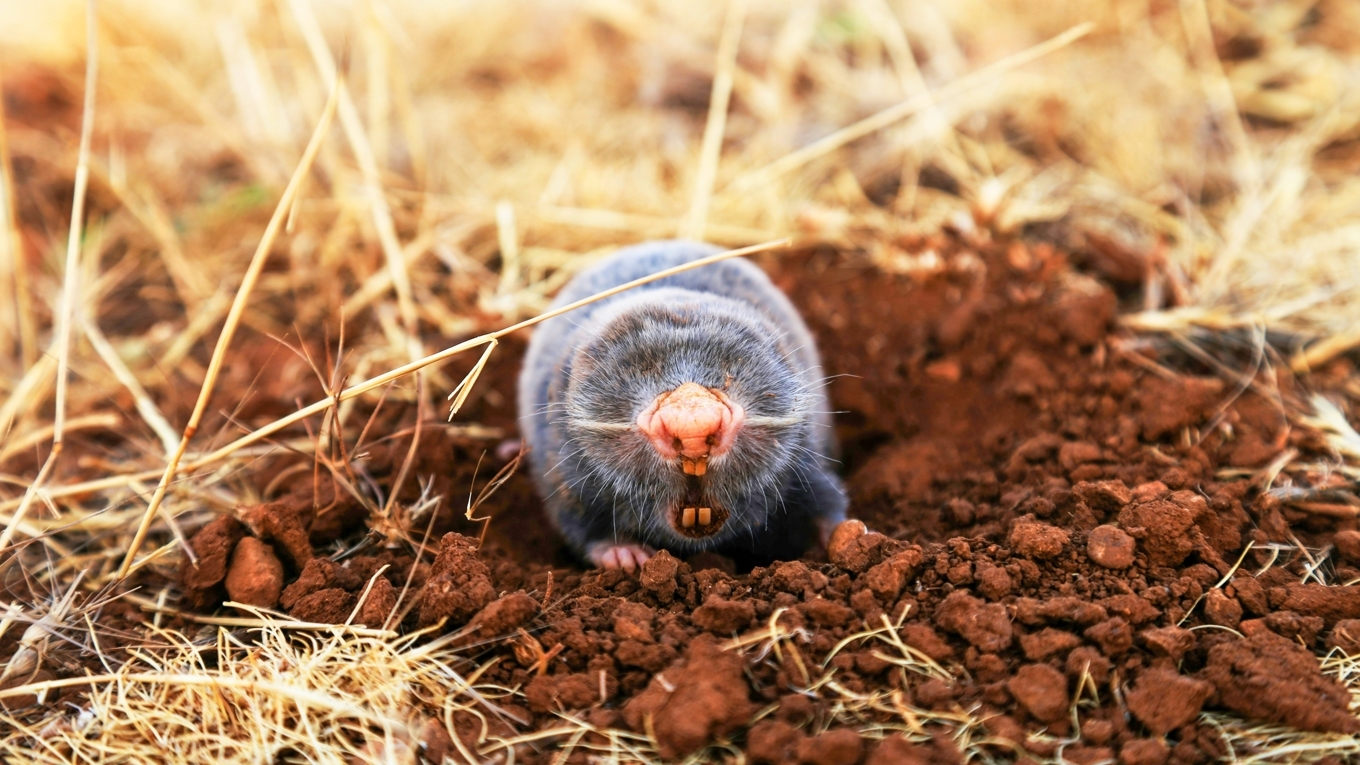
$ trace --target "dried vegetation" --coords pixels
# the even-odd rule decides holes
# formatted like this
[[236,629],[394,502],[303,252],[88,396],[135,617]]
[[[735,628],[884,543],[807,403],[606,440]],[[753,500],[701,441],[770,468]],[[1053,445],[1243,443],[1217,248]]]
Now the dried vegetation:
[[[389,435],[371,429],[384,406],[410,428],[441,428],[440,396],[462,403],[510,381],[477,379],[497,350],[487,332],[534,317],[573,272],[619,244],[681,234],[741,247],[783,238],[861,252],[883,272],[928,274],[945,266],[940,255],[900,243],[937,230],[1050,242],[1122,292],[1126,349],[1185,352],[1207,364],[1248,360],[1245,387],[1287,367],[1303,375],[1360,346],[1360,10],[1349,0],[1088,2],[874,0],[651,3],[528,0],[488,3],[106,2],[93,9],[95,44],[86,44],[85,8],[75,3],[16,3],[0,11],[0,201],[0,560],[5,579],[6,701],[78,685],[77,706],[15,706],[0,719],[1,743],[40,763],[118,759],[233,762],[279,755],[321,762],[408,760],[436,726],[480,725],[472,760],[513,756],[516,745],[540,740],[609,759],[656,761],[655,741],[565,715],[559,728],[524,732],[499,704],[520,690],[479,685],[479,667],[528,641],[477,646],[379,630],[295,624],[268,613],[206,618],[175,609],[172,584],[186,534],[225,510],[275,496],[283,482],[325,475],[365,501],[382,538],[419,544],[423,505],[396,502],[420,477],[403,467],[392,486],[368,486],[350,458]],[[962,752],[996,759],[977,720],[914,708],[889,694],[857,695],[812,666],[807,685],[837,703],[834,720],[852,724],[866,708],[889,714],[908,737],[929,740],[926,723],[946,724]],[[1354,741],[1253,724],[1214,713],[1206,718],[1261,762],[1357,755]],[[1350,425],[1360,393],[1354,374],[1325,381],[1337,395],[1297,421],[1327,431],[1353,467],[1360,450]],[[941,672],[882,624],[853,637],[907,673]],[[763,662],[794,638],[773,621],[730,648]],[[147,615],[135,634],[110,635],[99,619],[108,603],[134,604]],[[1360,694],[1358,659],[1333,653],[1323,666]],[[504,433],[455,418],[455,427],[492,445]],[[437,348],[485,352],[452,371]],[[296,454],[316,458],[287,473],[270,467]],[[738,749],[715,745],[693,758],[730,759]],[[1272,475],[1322,470],[1282,459]]]

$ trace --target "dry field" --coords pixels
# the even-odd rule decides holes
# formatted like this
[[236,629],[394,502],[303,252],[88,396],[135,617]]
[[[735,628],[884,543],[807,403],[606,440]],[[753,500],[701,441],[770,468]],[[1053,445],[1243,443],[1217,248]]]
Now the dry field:
[[[976,762],[1342,762],[1360,759],[1360,72],[1360,6],[1350,0],[696,0],[680,3],[615,0],[255,0],[56,0],[0,4],[0,758],[7,762],[739,762],[831,765]],[[515,381],[526,340],[554,293],[581,268],[627,243],[681,236],[744,249],[802,309],[822,349],[852,511],[872,532],[799,559],[744,571],[720,556],[656,557],[637,576],[583,569],[552,532],[516,455]]]

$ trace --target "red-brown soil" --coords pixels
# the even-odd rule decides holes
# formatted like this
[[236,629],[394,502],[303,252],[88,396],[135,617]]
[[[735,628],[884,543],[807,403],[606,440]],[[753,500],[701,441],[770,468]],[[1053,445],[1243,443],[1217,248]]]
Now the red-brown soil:
[[[829,550],[746,572],[711,554],[683,561],[661,552],[638,575],[588,570],[571,560],[546,524],[526,477],[517,473],[476,511],[486,525],[461,518],[466,496],[500,466],[495,441],[432,425],[424,431],[410,475],[430,478],[445,502],[435,518],[412,519],[406,531],[416,539],[432,526],[426,555],[364,535],[365,510],[325,476],[289,482],[279,498],[210,523],[192,539],[200,564],[181,566],[182,605],[210,612],[231,596],[311,621],[346,621],[408,630],[442,623],[445,632],[469,626],[469,643],[526,634],[550,660],[508,651],[480,679],[523,691],[522,706],[511,710],[538,728],[565,714],[654,736],[663,757],[680,757],[720,737],[743,749],[753,763],[957,763],[963,756],[942,727],[930,745],[858,734],[910,709],[963,712],[982,721],[997,756],[1062,754],[1076,762],[1208,762],[1226,752],[1214,727],[1198,722],[1201,710],[1218,710],[1313,731],[1360,733],[1343,687],[1321,674],[1315,654],[1330,645],[1354,648],[1360,640],[1360,586],[1308,584],[1298,544],[1334,549],[1325,581],[1342,584],[1360,578],[1356,519],[1307,513],[1262,492],[1255,473],[1288,446],[1326,458],[1318,435],[1288,426],[1281,404],[1299,396],[1292,379],[1242,392],[1191,357],[1115,339],[1116,292],[1043,244],[973,242],[942,236],[901,243],[914,252],[935,251],[947,266],[937,272],[887,273],[863,255],[820,249],[762,261],[812,324],[824,357],[853,515],[871,531],[839,535]],[[522,338],[510,338],[509,353],[495,357],[459,419],[514,432],[513,385]],[[386,488],[408,452],[409,431],[367,445],[354,459],[366,479]],[[906,667],[878,641],[848,638],[888,624],[929,675]],[[774,652],[724,650],[730,638],[772,628],[787,636]],[[863,709],[853,726],[832,699],[891,692],[889,705]],[[551,761],[550,740],[521,746],[524,761]],[[396,430],[411,414],[394,405],[383,414]],[[409,478],[401,498],[414,499],[418,489]]]

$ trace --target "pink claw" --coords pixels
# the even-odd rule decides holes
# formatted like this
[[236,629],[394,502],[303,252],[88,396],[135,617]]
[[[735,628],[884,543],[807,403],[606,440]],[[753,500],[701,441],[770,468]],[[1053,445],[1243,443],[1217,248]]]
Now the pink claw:
[[589,553],[590,560],[598,567],[606,569],[621,569],[630,574],[636,573],[656,552],[647,546],[636,544],[621,544],[599,543],[592,548]]
[[515,458],[525,447],[524,442],[518,439],[507,439],[500,442],[497,446],[495,452],[495,456],[502,461],[507,462]]

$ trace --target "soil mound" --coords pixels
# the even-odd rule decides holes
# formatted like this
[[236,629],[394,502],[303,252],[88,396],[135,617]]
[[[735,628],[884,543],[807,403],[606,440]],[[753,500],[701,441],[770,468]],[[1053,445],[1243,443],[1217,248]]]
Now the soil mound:
[[[1236,396],[1217,376],[1187,363],[1178,372],[1107,338],[1118,297],[1048,247],[963,241],[941,236],[899,243],[908,250],[943,254],[939,272],[885,274],[865,257],[818,249],[766,264],[813,325],[823,352],[854,514],[873,531],[849,525],[820,553],[742,572],[716,555],[681,560],[661,552],[637,576],[580,569],[547,531],[525,477],[513,476],[478,512],[492,520],[483,528],[446,509],[430,519],[432,559],[381,546],[360,534],[366,512],[357,499],[322,483],[207,525],[191,541],[200,563],[180,569],[186,602],[208,610],[225,599],[238,563],[259,602],[273,596],[270,551],[283,573],[278,605],[299,620],[340,621],[463,632],[470,645],[511,644],[515,650],[481,657],[480,681],[523,691],[522,717],[545,729],[564,714],[652,737],[664,757],[683,757],[718,739],[744,749],[754,763],[953,763],[968,755],[942,737],[923,744],[890,734],[906,709],[938,733],[950,719],[981,719],[989,735],[971,746],[1009,757],[1024,752],[1078,761],[1205,762],[1225,754],[1218,729],[1200,721],[1200,711],[1219,710],[1316,731],[1356,732],[1345,689],[1322,674],[1314,654],[1328,645],[1355,645],[1360,587],[1301,585],[1308,561],[1281,550],[1337,544],[1329,581],[1355,581],[1354,518],[1298,511],[1251,481],[1251,471],[1287,448],[1316,449],[1308,434],[1262,414],[1275,405],[1250,388]],[[424,436],[412,468],[445,497],[466,495],[483,443],[436,430]],[[471,417],[513,430],[512,366],[502,366],[500,396],[469,400]],[[362,457],[364,474],[380,484],[397,472],[410,441],[393,438]],[[552,738],[519,745],[526,761],[549,761]]]

